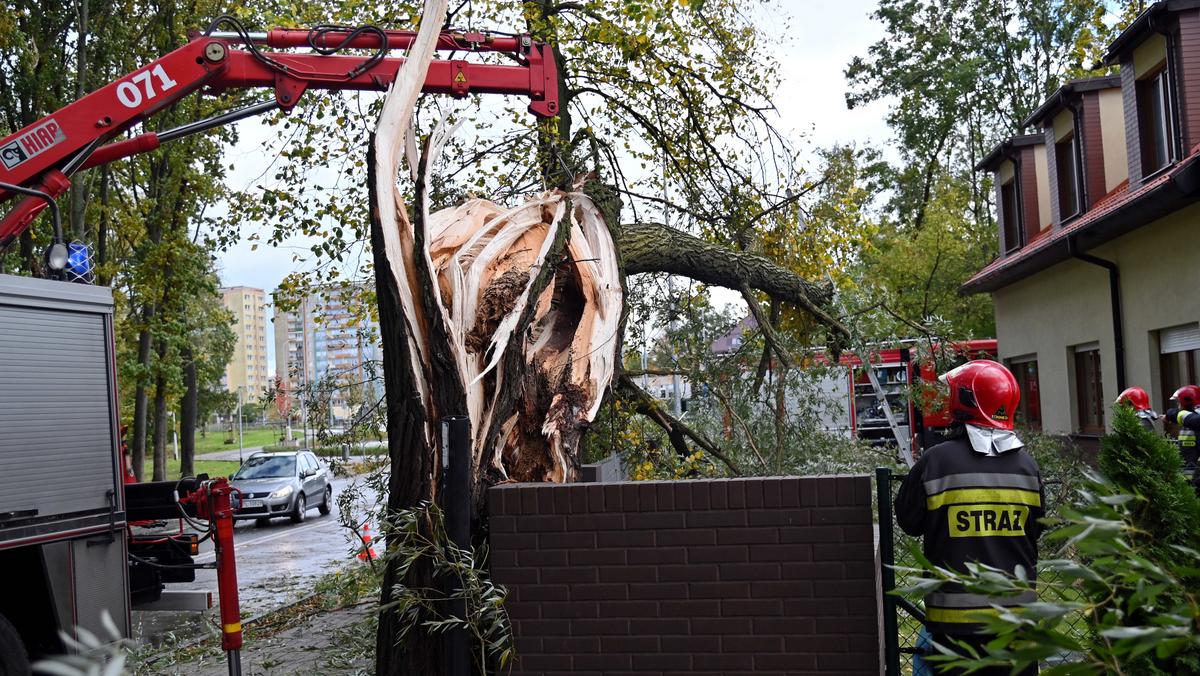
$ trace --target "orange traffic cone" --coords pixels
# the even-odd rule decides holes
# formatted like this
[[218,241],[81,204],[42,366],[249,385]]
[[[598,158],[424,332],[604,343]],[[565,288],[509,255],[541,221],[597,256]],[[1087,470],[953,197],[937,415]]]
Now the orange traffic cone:
[[359,560],[366,561],[369,559],[373,560],[377,558],[376,553],[372,545],[372,538],[370,534],[369,522],[364,522],[361,535],[362,547],[357,556]]

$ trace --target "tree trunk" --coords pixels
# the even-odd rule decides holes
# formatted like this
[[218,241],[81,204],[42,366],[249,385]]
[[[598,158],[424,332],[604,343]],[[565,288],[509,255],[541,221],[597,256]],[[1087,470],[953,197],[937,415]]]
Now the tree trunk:
[[196,473],[194,467],[195,447],[195,437],[198,418],[198,410],[199,392],[197,368],[191,346],[186,344],[182,350],[184,385],[184,392],[180,406],[180,476],[192,476]]
[[153,475],[153,481],[166,481],[166,442],[168,431],[166,396],[167,383],[162,368],[166,357],[167,349],[166,341],[160,339],[157,343],[156,354],[159,371],[155,379],[154,406],[154,433],[153,458],[154,462]]
[[146,374],[149,365],[151,350],[151,339],[149,324],[154,316],[154,307],[148,303],[142,314],[143,328],[139,331],[138,338],[137,364],[139,371],[136,379],[133,422],[133,440],[131,446],[131,460],[136,478],[141,482],[144,478],[144,468],[146,453],[148,398]]

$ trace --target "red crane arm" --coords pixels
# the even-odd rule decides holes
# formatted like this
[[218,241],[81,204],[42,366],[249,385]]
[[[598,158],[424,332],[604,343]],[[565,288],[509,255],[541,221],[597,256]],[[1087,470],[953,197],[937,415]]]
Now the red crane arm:
[[[53,198],[63,194],[70,186],[70,173],[158,148],[161,142],[275,108],[292,109],[308,88],[336,90],[387,90],[404,59],[258,51],[231,48],[249,37],[252,43],[277,48],[295,47],[381,49],[381,37],[386,38],[386,50],[406,49],[415,41],[415,31],[364,31],[276,29],[262,34],[215,33],[195,37],[178,49],[56,111],[0,141],[0,182],[40,190]],[[437,49],[467,52],[491,51],[509,54],[517,59],[514,65],[487,64],[457,59],[431,62],[423,91],[462,97],[472,93],[524,95],[530,98],[529,111],[544,118],[558,114],[557,71],[552,49],[525,36],[495,37],[480,33],[442,33]],[[276,100],[164,133],[146,133],[108,145],[103,144],[167,106],[196,91],[211,93],[250,87],[274,87]],[[25,231],[47,204],[37,197],[24,197],[0,222],[0,251]],[[13,192],[0,187],[0,202],[13,196]]]

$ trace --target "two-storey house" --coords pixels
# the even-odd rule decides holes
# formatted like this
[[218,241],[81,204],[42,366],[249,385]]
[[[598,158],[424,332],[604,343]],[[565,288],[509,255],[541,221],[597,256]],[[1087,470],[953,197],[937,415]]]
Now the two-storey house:
[[1162,411],[1175,387],[1200,380],[1200,294],[1196,290],[1200,244],[1200,0],[1164,0],[1147,8],[1109,47],[1105,62],[1118,67],[1120,75],[1067,82],[1024,122],[1027,133],[1000,144],[976,168],[994,174],[1001,255],[963,284],[962,293],[990,293],[994,300],[1000,358],[1013,370],[1024,391],[1020,419],[1053,434],[1102,435],[1112,403],[1123,388],[1136,384],[1151,393],[1153,405]]

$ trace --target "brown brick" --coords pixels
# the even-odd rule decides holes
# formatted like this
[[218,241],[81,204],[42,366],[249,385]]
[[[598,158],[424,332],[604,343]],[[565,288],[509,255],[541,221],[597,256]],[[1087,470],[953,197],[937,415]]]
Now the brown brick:
[[687,598],[687,585],[683,583],[631,583],[629,591],[630,599],[682,599]]
[[562,636],[569,635],[569,623],[558,619],[522,619],[513,621],[513,635],[534,635],[543,637],[543,641],[552,636]]
[[872,524],[872,515],[869,507],[856,506],[855,507],[820,508],[811,510],[811,520],[814,525]]
[[598,653],[601,649],[601,641],[599,637],[591,636],[566,636],[560,637],[543,637],[543,652],[555,654]]
[[834,562],[811,563],[807,562],[783,562],[782,567],[782,579],[812,579],[817,580],[840,579],[844,578],[844,567],[842,563]]
[[861,597],[875,597],[876,591],[874,583],[861,580],[831,581],[822,581],[821,586],[822,595],[834,597],[856,598]]
[[596,546],[601,548],[610,547],[653,547],[655,543],[656,531],[603,531],[596,534]]
[[[691,629],[693,634],[702,635],[750,634],[752,630],[751,618],[696,618],[691,621]],[[777,629],[755,633],[780,633]],[[772,618],[770,622],[777,622],[780,618]],[[753,621],[757,623],[758,619]]]
[[817,478],[806,478],[799,481],[800,487],[800,503],[801,507],[814,507],[818,505],[819,501],[818,496],[820,486],[822,480]]
[[572,622],[572,634],[577,635],[596,636],[619,635],[629,635],[629,623],[628,619],[604,618],[598,619],[578,619]]
[[520,493],[521,513],[527,515],[537,515],[537,499],[536,495],[533,491],[531,486],[526,485],[518,488]]
[[[575,550],[596,547],[596,534],[587,532],[550,532],[538,534],[533,542],[519,549],[532,549],[536,547],[545,550],[566,549]],[[517,549],[509,546],[505,548]],[[501,545],[492,545],[496,548]]]
[[727,487],[729,483],[727,480],[709,481],[710,495],[710,505],[712,509],[717,509],[722,510],[728,508],[728,502]]
[[587,491],[589,487],[580,485],[570,486],[568,493],[570,501],[568,512],[575,514],[588,513],[587,500]]
[[874,560],[873,547],[871,543],[851,543],[847,544],[813,544],[813,561],[834,561]]
[[657,509],[661,512],[666,511],[670,511],[674,509],[674,487],[668,482],[659,482],[655,484],[657,493]]
[[879,668],[879,657],[877,651],[872,650],[867,652],[834,654],[823,654],[817,655],[817,665],[820,670],[826,672],[838,671],[867,672],[877,672]]
[[874,545],[874,526],[870,524],[862,524],[858,525],[853,525],[843,526],[843,542],[868,542]]
[[629,483],[621,484],[622,506],[622,511],[627,512],[637,512],[641,511],[640,500],[640,494],[641,486],[637,483],[631,482]]
[[517,533],[496,533],[491,535],[491,547],[495,550],[504,550],[517,551],[534,548],[538,547],[538,538],[536,534],[519,532]]
[[759,654],[780,652],[783,648],[784,642],[781,636],[731,636],[727,635],[721,637],[721,646],[723,651],[729,653],[752,653]]
[[487,501],[489,514],[494,516],[501,515],[509,515],[510,513],[505,507],[504,500],[511,490],[506,486],[501,487],[493,487],[487,491]]
[[559,485],[553,485],[550,489],[553,499],[553,505],[554,513],[559,514],[567,514],[571,512],[570,503],[571,493],[577,490],[575,486]]
[[604,600],[624,600],[628,598],[628,589],[626,585],[617,583],[603,583],[601,584],[578,584],[570,585],[570,600],[578,601]]
[[872,588],[864,584],[863,587],[870,592],[859,596],[845,599],[847,615],[854,616],[874,616],[877,612],[877,603],[875,595]]
[[566,524],[566,517],[561,515],[536,515],[532,516],[523,516],[519,524],[519,530],[527,532],[539,532],[564,531]]
[[845,636],[826,634],[820,635],[794,636],[787,637],[785,642],[786,648],[789,652],[811,653],[832,652],[843,652],[847,650],[848,643]]
[[844,600],[822,597],[807,599],[796,598],[784,600],[784,613],[791,617],[814,617],[818,618],[842,616],[846,616],[846,604]]
[[664,600],[660,605],[660,612],[663,617],[680,617],[687,618],[710,617],[719,617],[721,608],[721,602],[717,600]]
[[566,518],[566,529],[571,532],[576,532],[596,530],[619,530],[624,528],[625,524],[624,514],[600,514],[590,513],[588,514],[572,515]]
[[[751,582],[751,595],[756,598],[812,597],[814,589],[813,582],[806,580],[795,580],[761,581],[757,580]],[[828,595],[824,588],[826,582],[822,582],[822,595]]]
[[645,512],[655,512],[657,509],[657,487],[650,485],[641,482],[638,486],[638,498],[640,511]]
[[726,617],[749,616],[773,616],[783,614],[783,602],[776,599],[727,599],[721,601],[721,614]]
[[810,512],[815,511],[810,509],[789,509],[782,508],[769,510],[768,509],[747,511],[748,525],[752,527],[757,526],[807,526],[810,522]]
[[782,506],[781,491],[782,479],[765,479],[763,482],[763,505],[767,508],[776,509]]
[[[753,618],[753,634],[798,635],[806,635],[814,633],[817,623],[821,622],[822,631],[833,634],[833,631],[824,626],[824,622],[814,618],[795,618],[784,617],[780,618]],[[748,630],[740,633],[750,633]]]
[[725,582],[694,582],[689,585],[689,597],[695,599],[750,598],[749,584],[745,582]]
[[631,656],[626,654],[605,654],[575,655],[573,661],[573,670],[576,674],[581,670],[590,669],[608,671],[616,669],[630,669],[632,665]]
[[600,601],[600,618],[658,618],[658,602],[650,600],[638,600],[636,601]]
[[542,568],[548,566],[564,566],[568,565],[567,550],[545,550],[529,549],[518,552],[518,559],[522,567]]
[[659,651],[659,637],[651,635],[638,635],[625,637],[604,637],[601,641],[604,653],[626,653],[630,654],[645,653],[654,653]]
[[870,580],[873,582],[876,574],[876,566],[874,561],[848,561],[843,564],[844,568],[844,575],[847,579]]
[[711,484],[714,482],[710,480],[698,480],[689,482],[692,488],[692,510],[706,510],[710,509],[711,501]]
[[506,605],[510,618],[514,620],[533,620],[542,618],[542,613],[545,611],[541,604],[535,603],[525,603],[516,602]]
[[800,482],[794,478],[783,479],[780,486],[781,496],[780,506],[783,508],[796,508],[800,506]]
[[838,506],[837,495],[837,489],[838,479],[834,477],[822,477],[818,486],[818,504],[823,507],[826,506]]
[[575,549],[567,552],[570,565],[622,565],[626,563],[627,550],[623,549]]
[[685,512],[655,512],[653,513],[644,513],[633,515],[626,519],[626,528],[636,530],[658,530],[685,527]]
[[728,527],[745,527],[747,523],[747,516],[744,510],[710,510],[706,511],[691,512],[687,514],[687,524],[689,528]]
[[789,544],[771,545],[755,545],[750,547],[750,560],[756,562],[770,562],[774,561],[785,562],[803,562],[810,561],[812,557],[811,545],[803,544]]
[[692,504],[691,486],[686,482],[681,481],[676,483],[673,487],[674,491],[674,508],[677,510],[692,510]]
[[537,672],[545,670],[564,669],[572,669],[571,655],[517,655],[515,666],[519,671],[530,672]]
[[780,565],[776,563],[725,563],[720,565],[720,578],[724,581],[778,580],[780,576]]
[[[753,670],[753,662],[754,656],[749,654],[714,654],[706,655],[701,659],[696,660],[695,670],[708,672],[719,671],[723,673],[749,673]],[[754,672],[754,676],[760,676],[759,672]],[[745,670],[740,672],[734,670]]]
[[587,602],[571,601],[569,602],[547,602],[541,604],[541,617],[545,619],[560,618],[560,619],[593,618],[598,617],[598,602]]
[[654,566],[605,566],[599,568],[599,582],[656,582],[658,578],[658,569]]
[[865,506],[869,508],[872,503],[871,492],[872,494],[873,485],[870,479],[863,481],[856,481],[854,485],[854,495],[852,504]]
[[512,533],[516,532],[517,518],[513,516],[492,516],[489,523],[491,533]]
[[716,545],[716,532],[712,530],[690,529],[671,529],[658,531],[656,541],[660,546],[683,545],[693,546]]
[[[717,543],[721,545],[744,544],[774,544],[778,542],[778,529],[772,528],[722,528],[717,531]],[[714,515],[719,512],[709,512]]]
[[746,501],[746,507],[752,509],[758,509],[763,507],[763,480],[748,480],[745,485]]
[[780,542],[784,544],[809,543],[839,543],[843,541],[844,526],[810,526],[806,527],[789,527],[781,529],[780,536]]
[[586,486],[588,511],[594,513],[604,513],[606,508],[604,494],[604,486],[600,484]]
[[760,654],[754,656],[754,665],[756,670],[771,669],[781,669],[797,671],[815,671],[817,666],[817,659],[815,655],[809,654]]
[[598,582],[597,568],[583,566],[577,567],[565,566],[563,567],[545,567],[540,570],[540,580],[541,584],[564,583],[574,584],[585,583],[594,583]]
[[665,653],[717,653],[720,649],[719,643],[710,636],[663,636],[661,640],[661,650]]
[[682,547],[669,547],[661,546],[652,548],[640,548],[627,550],[627,562],[632,565],[643,564],[683,564],[686,560],[686,549]]
[[524,585],[519,587],[521,594],[521,601],[526,602],[559,601],[568,601],[570,598],[567,585],[543,584],[537,585]]
[[742,509],[746,507],[745,491],[746,481],[742,480],[732,480],[726,483],[727,497],[727,504],[730,509]]
[[689,620],[680,618],[638,619],[630,619],[630,634],[635,635],[647,635],[651,634],[659,636],[688,634],[689,628]]
[[542,646],[543,642],[541,637],[531,636],[518,636],[514,638],[514,644],[515,650],[521,653],[539,653],[543,652]]
[[495,581],[506,585],[525,584],[536,584],[539,580],[539,570],[535,567],[517,567],[509,568],[494,568],[492,572],[492,576]]
[[856,501],[856,497],[857,490],[856,485],[860,483],[866,483],[869,485],[869,479],[865,477],[839,477],[837,480],[837,494],[838,504],[844,506],[850,506],[861,503]]
[[624,507],[622,501],[622,486],[619,484],[603,484],[605,504],[605,511],[609,513],[615,513],[623,511]]
[[666,582],[684,581],[689,582],[714,582],[719,580],[718,568],[715,564],[701,565],[690,564],[686,565],[667,565],[659,567],[659,581]]
[[689,547],[688,554],[688,563],[745,563],[748,559],[748,547],[743,545],[730,545],[728,546],[697,546]]
[[509,550],[499,551],[492,549],[489,553],[489,567],[492,569],[508,567],[515,567],[517,564],[517,552]]
[[564,512],[557,512],[556,505],[556,495],[560,492],[560,486],[553,484],[536,484],[533,490],[536,496],[538,507],[538,513],[543,514],[547,514],[566,513]]
[[690,669],[692,665],[692,656],[688,654],[673,654],[665,653],[650,655],[633,655],[633,666],[640,671],[675,669]]

